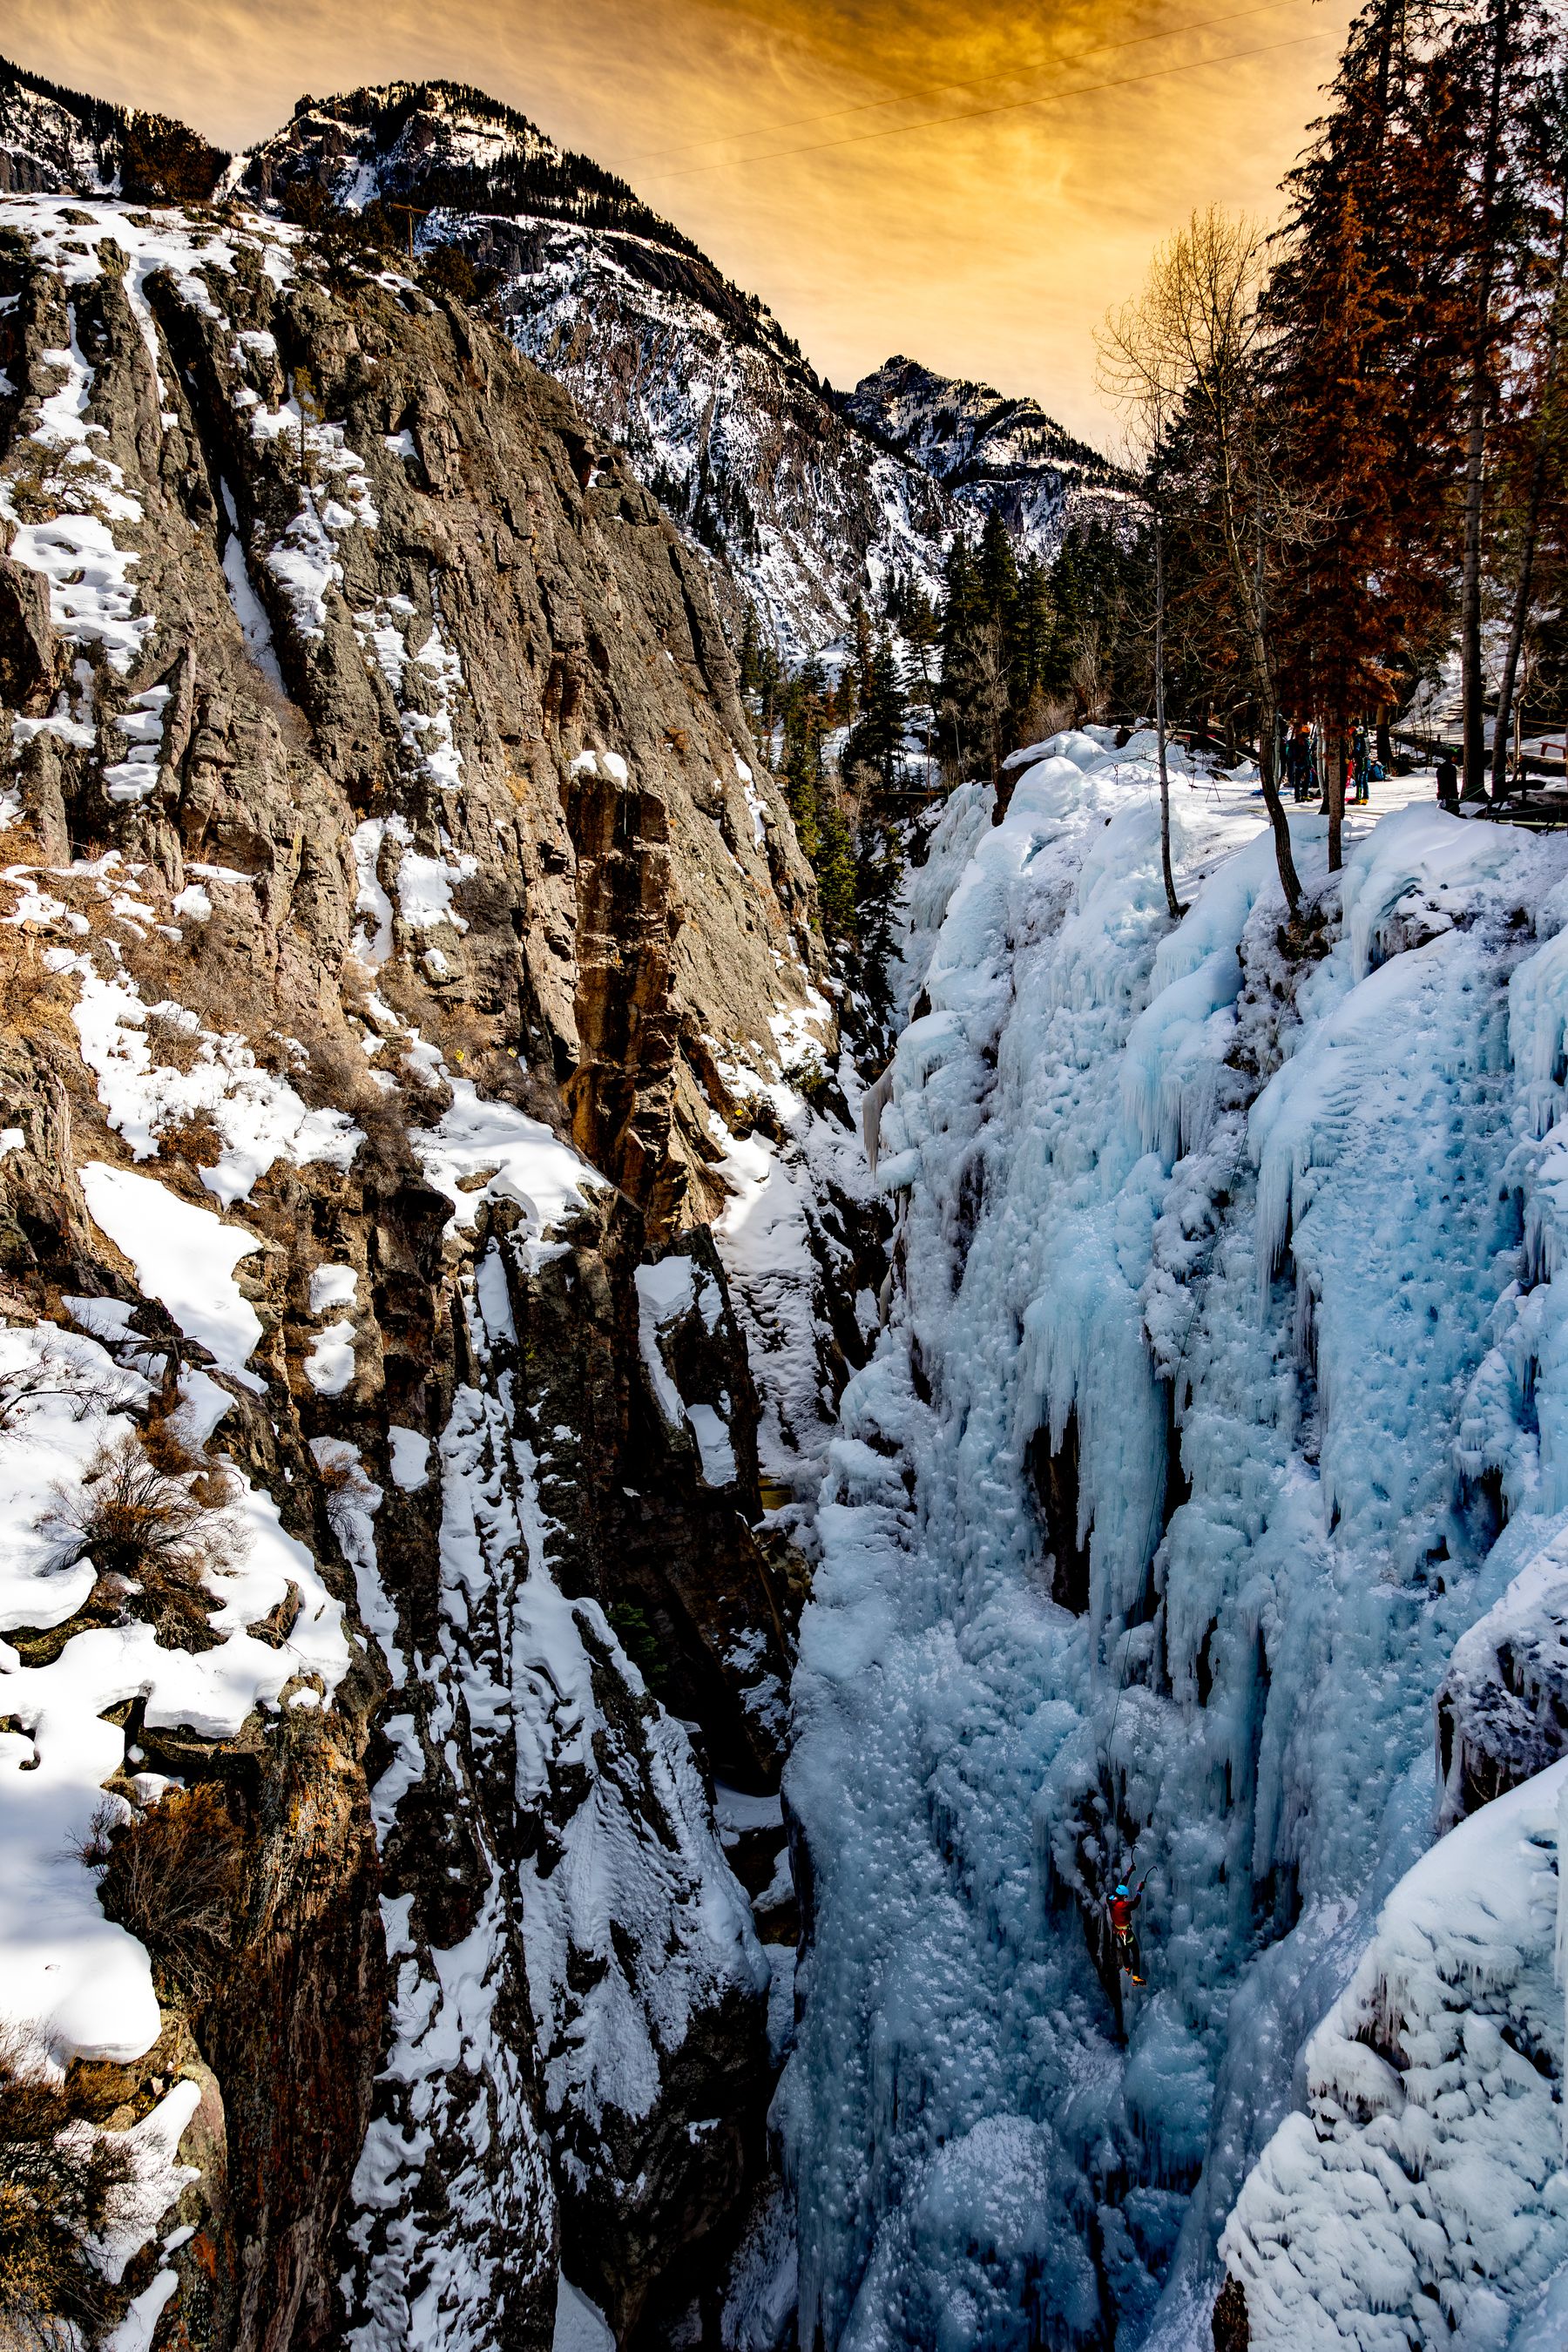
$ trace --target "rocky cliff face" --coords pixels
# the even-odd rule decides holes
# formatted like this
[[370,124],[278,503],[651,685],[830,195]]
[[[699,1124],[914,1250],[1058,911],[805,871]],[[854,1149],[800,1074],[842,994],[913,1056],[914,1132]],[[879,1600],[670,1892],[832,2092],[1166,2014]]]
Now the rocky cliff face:
[[[725,1843],[762,1893],[777,1877],[779,1738],[801,1564],[782,1535],[759,1540],[758,1402],[724,1260],[746,1276],[747,1213],[801,1156],[785,1066],[837,1049],[805,863],[750,739],[704,564],[570,400],[460,307],[242,207],[156,209],[79,193],[0,205],[0,685],[9,756],[0,908],[3,1501],[14,1543],[0,1659],[9,1908],[53,1958],[6,1975],[12,2020],[63,2068],[73,2113],[135,2138],[142,2188],[107,2263],[160,2346],[534,2345],[551,2336],[560,2258],[628,2342],[704,2311],[755,2174],[771,2071],[763,2022],[770,1970]],[[798,1214],[797,1283],[854,1267],[858,1238]],[[764,1398],[773,1484],[811,1443]]]
[[143,200],[211,197],[225,176],[231,160],[177,120],[118,107],[63,88],[0,59],[0,193],[116,193]]

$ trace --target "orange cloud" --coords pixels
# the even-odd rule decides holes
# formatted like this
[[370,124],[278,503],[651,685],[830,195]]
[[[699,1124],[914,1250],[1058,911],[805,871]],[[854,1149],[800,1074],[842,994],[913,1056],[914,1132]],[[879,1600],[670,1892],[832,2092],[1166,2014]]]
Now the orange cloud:
[[21,63],[106,97],[180,115],[224,145],[242,147],[285,120],[297,98],[402,76],[473,81],[626,177],[741,283],[771,302],[821,370],[846,384],[896,350],[1038,398],[1068,425],[1103,444],[1115,430],[1095,390],[1092,331],[1109,304],[1135,289],[1153,245],[1196,205],[1215,202],[1268,213],[1338,53],[1349,1],[1053,0],[1035,6],[969,0],[578,0],[570,11],[535,0],[451,0],[439,15],[410,0],[382,0],[370,24],[358,0],[11,0],[5,47]]

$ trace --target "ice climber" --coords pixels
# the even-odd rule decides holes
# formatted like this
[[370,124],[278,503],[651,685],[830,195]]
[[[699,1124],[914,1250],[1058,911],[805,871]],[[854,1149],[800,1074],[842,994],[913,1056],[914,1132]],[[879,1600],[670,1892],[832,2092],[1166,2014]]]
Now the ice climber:
[[1133,1924],[1133,1914],[1141,1901],[1146,1882],[1146,1876],[1131,1893],[1125,1883],[1118,1883],[1109,1906],[1111,1927],[1119,1964],[1126,1968],[1134,1986],[1142,1986],[1146,1981],[1142,1972],[1141,1954]]

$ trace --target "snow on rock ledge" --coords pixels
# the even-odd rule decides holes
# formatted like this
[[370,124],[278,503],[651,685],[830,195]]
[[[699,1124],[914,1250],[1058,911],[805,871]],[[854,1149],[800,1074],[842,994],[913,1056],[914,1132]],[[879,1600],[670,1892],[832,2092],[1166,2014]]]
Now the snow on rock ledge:
[[1568,2173],[1563,2168],[1563,2000],[1553,1974],[1559,1909],[1559,1809],[1568,1789],[1567,1759],[1468,1819],[1413,1867],[1386,1902],[1352,1983],[1307,2045],[1308,2110],[1282,2123],[1247,2183],[1219,2250],[1246,2291],[1254,2351],[1411,2352],[1414,2347],[1500,2347],[1568,2257]]
[[1568,1749],[1568,1527],[1560,1527],[1523,1565],[1500,1601],[1457,1643],[1437,1701],[1438,1756],[1446,1819],[1452,1822],[1558,1761]]

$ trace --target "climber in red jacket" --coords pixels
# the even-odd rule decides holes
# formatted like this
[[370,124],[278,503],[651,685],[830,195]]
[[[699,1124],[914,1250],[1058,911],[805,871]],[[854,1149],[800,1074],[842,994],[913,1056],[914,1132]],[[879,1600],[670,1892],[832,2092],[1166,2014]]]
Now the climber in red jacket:
[[1127,1969],[1133,1985],[1142,1987],[1146,1981],[1142,1973],[1141,1954],[1133,1923],[1133,1914],[1141,1901],[1146,1882],[1146,1874],[1132,1893],[1124,1883],[1118,1883],[1109,1905],[1110,1919],[1119,1963]]

